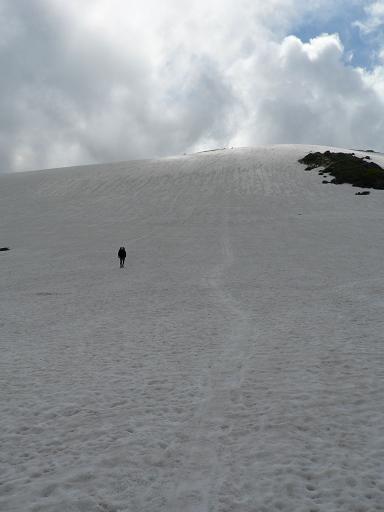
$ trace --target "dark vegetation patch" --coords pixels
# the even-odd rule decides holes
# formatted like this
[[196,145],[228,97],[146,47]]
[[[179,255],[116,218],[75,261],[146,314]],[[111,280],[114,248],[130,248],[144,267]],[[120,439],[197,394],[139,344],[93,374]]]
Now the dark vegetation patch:
[[11,250],[7,247],[0,247],[0,251],[8,251]]
[[379,189],[384,189],[384,170],[377,164],[367,160],[369,157],[358,158],[354,153],[334,153],[327,151],[323,153],[318,152],[310,153],[298,161],[305,164],[308,171],[321,167],[319,174],[323,176],[328,175],[334,177],[329,181],[323,179],[323,183],[328,183],[339,184],[348,183],[355,187]]

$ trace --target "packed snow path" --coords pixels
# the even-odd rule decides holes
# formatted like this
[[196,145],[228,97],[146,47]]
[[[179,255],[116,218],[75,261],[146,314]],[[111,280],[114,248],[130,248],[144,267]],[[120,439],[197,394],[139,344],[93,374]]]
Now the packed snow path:
[[[167,159],[0,176],[0,243],[12,249],[0,255],[0,390],[0,509],[9,512],[140,512],[317,512],[384,511],[384,238],[383,233],[384,191],[374,191],[367,197],[355,196],[352,186],[323,185],[317,173],[306,173],[297,160],[317,146],[273,146],[250,149],[228,150]],[[120,269],[116,253],[121,244],[127,247],[126,269]],[[383,166],[384,156],[370,155]]]

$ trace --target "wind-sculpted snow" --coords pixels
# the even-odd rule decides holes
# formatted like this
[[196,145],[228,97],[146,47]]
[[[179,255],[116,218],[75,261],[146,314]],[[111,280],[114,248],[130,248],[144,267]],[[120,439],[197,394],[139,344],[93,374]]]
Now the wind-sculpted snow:
[[[0,509],[8,512],[31,511],[161,512],[382,511],[384,500],[384,348],[382,343],[384,298],[383,235],[384,191],[374,189],[365,201],[351,194],[351,185],[323,186],[316,174],[305,172],[298,160],[311,151],[326,151],[318,146],[272,146],[218,151],[174,158],[0,176],[0,243],[12,250],[0,253],[0,350]],[[116,252],[122,244],[128,249],[125,269],[120,269]],[[383,166],[384,156],[370,153],[372,160]]]

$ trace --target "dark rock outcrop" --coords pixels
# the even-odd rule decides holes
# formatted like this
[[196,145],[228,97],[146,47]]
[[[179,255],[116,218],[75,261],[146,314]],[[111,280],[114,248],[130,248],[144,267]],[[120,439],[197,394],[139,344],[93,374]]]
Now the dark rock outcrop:
[[330,175],[334,178],[329,183],[339,184],[346,183],[352,184],[352,186],[364,188],[384,189],[384,170],[377,164],[371,161],[367,161],[365,157],[361,158],[357,157],[354,153],[334,153],[327,151],[323,153],[318,152],[310,153],[298,161],[307,166],[305,170],[309,171],[321,167],[321,173]]

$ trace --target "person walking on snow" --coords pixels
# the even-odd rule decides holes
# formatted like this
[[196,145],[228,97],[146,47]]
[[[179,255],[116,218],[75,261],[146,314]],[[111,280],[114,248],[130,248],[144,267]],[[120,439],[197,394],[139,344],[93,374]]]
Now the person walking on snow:
[[120,268],[124,268],[124,265],[126,256],[126,252],[125,247],[120,247],[119,251],[118,252],[118,257],[120,261]]

